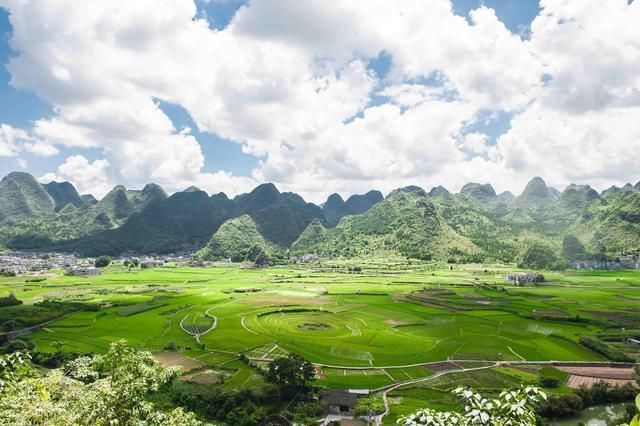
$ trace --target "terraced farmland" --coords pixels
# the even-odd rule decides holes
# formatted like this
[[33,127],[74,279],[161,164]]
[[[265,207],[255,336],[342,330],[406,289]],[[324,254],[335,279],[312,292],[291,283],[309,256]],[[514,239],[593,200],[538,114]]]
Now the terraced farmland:
[[0,280],[0,296],[13,292],[29,306],[44,300],[76,301],[94,306],[93,310],[73,313],[30,335],[41,351],[54,351],[64,341],[64,351],[101,352],[114,340],[125,339],[132,345],[155,352],[176,351],[209,367],[224,370],[228,386],[243,386],[261,378],[237,358],[243,353],[253,366],[260,366],[290,351],[298,353],[317,365],[319,384],[332,387],[373,389],[430,375],[448,360],[456,362],[535,361],[602,361],[602,356],[580,345],[580,336],[600,337],[606,332],[609,346],[625,351],[624,336],[640,331],[640,323],[634,314],[640,294],[640,273],[618,271],[615,279],[580,271],[549,275],[546,284],[529,287],[504,286],[502,275],[516,268],[500,265],[466,265],[453,267],[425,263],[406,265],[365,263],[362,273],[349,273],[346,263],[314,268],[246,269],[222,265],[214,268],[163,268],[129,271],[115,267],[95,278],[52,277],[41,283],[25,283],[20,277]]

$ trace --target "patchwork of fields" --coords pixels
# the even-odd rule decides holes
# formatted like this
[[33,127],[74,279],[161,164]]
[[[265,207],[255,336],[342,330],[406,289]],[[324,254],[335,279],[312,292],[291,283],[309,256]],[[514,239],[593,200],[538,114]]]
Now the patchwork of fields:
[[30,305],[46,300],[71,301],[100,306],[98,310],[73,313],[30,335],[41,351],[62,351],[103,352],[113,340],[124,339],[137,347],[154,352],[178,352],[226,380],[227,386],[243,386],[261,377],[238,358],[241,353],[257,366],[293,350],[316,364],[320,383],[325,386],[374,389],[394,383],[430,376],[444,360],[472,363],[503,361],[598,361],[602,357],[579,344],[580,336],[599,338],[606,334],[610,346],[625,350],[624,336],[640,332],[637,308],[640,297],[640,273],[623,271],[605,273],[586,271],[548,274],[545,285],[515,288],[504,284],[503,275],[515,268],[499,265],[401,265],[372,263],[362,265],[362,273],[349,273],[346,264],[328,267],[251,269],[220,265],[214,268],[163,268],[130,271],[114,266],[98,277],[84,278],[53,275],[43,282],[29,283],[20,278],[0,279],[0,297],[13,292],[26,303],[12,309],[28,313]]

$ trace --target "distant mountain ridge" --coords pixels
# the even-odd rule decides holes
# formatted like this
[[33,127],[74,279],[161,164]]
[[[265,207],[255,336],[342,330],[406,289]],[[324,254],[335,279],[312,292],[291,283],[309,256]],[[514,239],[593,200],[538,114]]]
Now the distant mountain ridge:
[[572,244],[584,246],[583,256],[613,256],[623,252],[640,253],[640,183],[610,188],[600,193],[587,185],[570,185],[562,191],[550,188],[541,177],[533,178],[518,196],[506,192],[498,194],[489,183],[468,183],[456,194],[439,185],[428,192],[417,186],[409,186],[392,191],[386,196],[374,190],[344,199],[338,194],[331,194],[320,207],[291,192],[281,192],[271,183],[261,184],[248,193],[229,198],[222,192],[210,195],[193,186],[170,196],[158,185],[149,184],[139,191],[117,186],[99,201],[89,194],[80,195],[69,182],[40,183],[28,173],[13,172],[0,181],[0,246],[10,249],[68,251],[89,255],[133,253],[166,253],[180,251],[197,251],[203,259],[289,259],[309,253],[327,257],[353,257],[391,254],[415,258],[460,261],[500,260],[517,261],[518,254],[529,244],[543,244],[553,256],[561,261],[563,240],[569,238]]

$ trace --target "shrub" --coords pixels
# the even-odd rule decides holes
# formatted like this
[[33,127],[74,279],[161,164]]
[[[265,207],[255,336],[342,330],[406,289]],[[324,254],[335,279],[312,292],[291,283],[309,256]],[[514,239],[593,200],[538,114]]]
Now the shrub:
[[110,265],[113,259],[109,256],[99,256],[95,261],[95,267],[100,268],[106,267]]
[[584,407],[582,398],[580,396],[573,394],[568,394],[564,395],[551,395],[546,401],[541,404],[537,410],[538,414],[547,418],[566,417],[578,414]]
[[194,415],[179,408],[171,411],[162,411],[147,399],[152,391],[165,388],[173,383],[180,373],[177,369],[162,369],[149,352],[137,352],[120,342],[112,343],[107,354],[81,357],[67,364],[64,370],[55,370],[42,375],[31,368],[30,379],[23,379],[15,374],[16,354],[0,357],[0,383],[6,384],[1,391],[0,417],[4,424],[72,424],[179,425],[192,426],[201,425]]
[[610,347],[606,344],[598,340],[592,338],[586,337],[581,337],[579,341],[582,345],[588,348],[601,355],[607,359],[616,362],[634,362],[634,359],[630,357],[624,353],[618,350],[614,349]]
[[398,420],[398,424],[409,426],[421,426],[434,425],[443,426],[500,425],[535,425],[535,418],[534,405],[547,399],[545,393],[537,388],[529,386],[513,391],[503,391],[498,398],[486,399],[469,389],[459,388],[453,391],[461,400],[463,407],[463,413],[451,412],[440,412],[429,409],[422,410]]
[[175,351],[179,348],[178,347],[175,342],[168,342],[163,348],[164,350],[171,351]]
[[559,387],[560,384],[558,379],[554,377],[541,377],[539,382],[540,386],[547,388],[555,388]]
[[15,272],[4,268],[0,268],[0,276],[7,277],[15,277],[16,275],[16,273]]
[[12,293],[5,297],[0,297],[0,307],[13,306],[19,305],[23,303],[22,301],[17,299],[14,293]]

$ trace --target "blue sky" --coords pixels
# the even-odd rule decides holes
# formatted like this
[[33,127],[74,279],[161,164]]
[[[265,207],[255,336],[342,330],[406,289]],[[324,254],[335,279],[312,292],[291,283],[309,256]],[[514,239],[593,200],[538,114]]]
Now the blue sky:
[[[74,0],[4,1],[13,16],[0,9],[0,111],[0,175],[22,167],[43,181],[68,179],[82,191],[102,195],[118,183],[134,189],[152,181],[172,192],[194,185],[211,192],[242,193],[264,182],[274,182],[281,190],[298,192],[311,201],[321,202],[333,191],[345,196],[374,189],[387,192],[404,185],[443,186],[455,191],[468,182],[491,182],[497,191],[519,192],[533,176],[541,176],[560,189],[571,183],[589,184],[599,189],[640,180],[640,157],[627,155],[640,141],[640,52],[638,48],[640,1],[546,0],[542,14],[538,0],[371,0],[335,2],[320,0],[195,0],[118,2],[95,0],[89,8],[73,8]],[[24,89],[10,85],[13,77]]]
[[[189,126],[200,143],[205,159],[204,171],[214,172],[223,169],[238,175],[248,175],[258,164],[261,158],[243,153],[241,145],[206,132],[196,131],[197,127],[185,109],[177,105],[162,103],[162,110],[170,117],[177,129]],[[0,122],[18,128],[29,128],[35,120],[47,117],[53,114],[52,106],[30,91],[17,89],[10,84],[11,76],[3,65],[0,69]],[[494,9],[499,17],[511,31],[520,32],[527,27],[538,12],[538,2],[533,0],[486,0],[481,3]],[[225,28],[238,9],[245,4],[246,0],[196,0],[200,16],[207,18],[211,28],[219,30]],[[26,153],[21,157],[27,161],[27,170],[37,176],[51,170],[53,165],[61,163],[67,156],[81,153],[91,161],[101,157],[100,149],[75,149],[63,148],[58,155],[44,158]],[[10,57],[15,54],[8,45],[12,30],[8,18],[8,12],[0,7],[0,62],[5,65]],[[485,131],[493,138],[507,130],[510,118],[510,114],[503,114],[498,117],[477,123],[470,127],[467,131]],[[391,57],[383,52],[379,57],[370,61],[369,67],[383,78],[389,68]],[[468,12],[481,4],[480,0],[454,0],[454,11],[461,16],[468,16]],[[11,171],[19,168],[15,158],[0,157],[0,174],[4,175]]]

